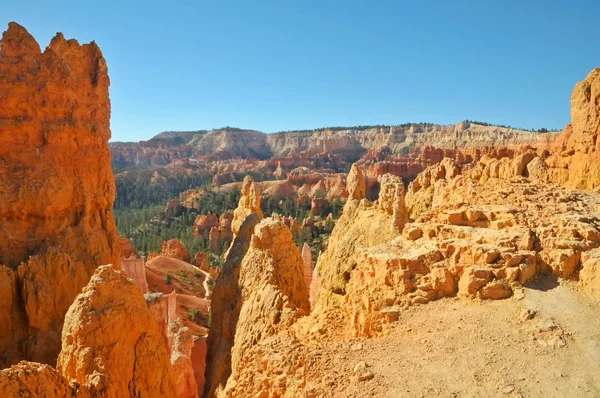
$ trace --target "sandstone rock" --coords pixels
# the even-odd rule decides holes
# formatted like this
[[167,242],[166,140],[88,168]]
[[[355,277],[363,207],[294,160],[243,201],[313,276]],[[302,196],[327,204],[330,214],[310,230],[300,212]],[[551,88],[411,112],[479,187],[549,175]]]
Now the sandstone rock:
[[176,238],[174,238],[162,243],[162,250],[161,254],[164,256],[180,260],[189,263],[191,259],[189,253],[181,241]]
[[251,176],[246,176],[244,179],[241,191],[242,196],[239,201],[238,206],[234,211],[233,218],[231,226],[234,240],[246,218],[252,213],[256,213],[261,219],[264,216],[260,207],[260,193],[259,189]]
[[358,381],[364,381],[372,379],[375,375],[368,369],[368,365],[363,361],[362,361],[358,363],[357,363],[353,369]]
[[476,295],[478,291],[482,288],[492,280],[493,276],[491,269],[482,267],[468,267],[464,272],[460,279],[459,284],[459,293],[466,295]]
[[140,288],[143,293],[147,293],[149,289],[146,276],[146,268],[144,259],[131,258],[127,259],[122,259],[121,265],[122,270],[126,273],[128,277],[132,278]]
[[[266,219],[257,224],[258,216],[254,213],[242,226],[227,257],[223,276],[217,280],[213,301],[212,319],[214,324],[208,341],[207,372],[205,392],[208,396],[222,396],[227,386],[227,380],[234,377],[248,350],[259,341],[294,323],[298,316],[307,315],[309,311],[308,289],[303,280],[303,263],[300,251],[294,244],[290,231],[280,220]],[[233,310],[222,313],[217,312],[220,308],[232,306]],[[254,235],[250,230],[254,226]]]
[[[38,330],[38,337],[35,342],[40,346],[32,346],[30,351],[37,352],[47,351],[40,359],[47,363],[53,363],[58,355],[60,344],[60,333],[64,317],[71,304],[73,299],[87,283],[90,270],[83,264],[73,260],[64,250],[52,247],[45,252],[30,257],[28,262],[18,268],[18,276],[22,284],[21,291],[21,298],[26,305],[25,310],[30,325]],[[50,351],[45,346],[57,347]]]
[[526,309],[522,311],[520,316],[521,320],[525,321],[530,320],[534,318],[537,312],[536,310],[530,309]]
[[409,227],[411,228],[406,228],[404,231],[405,236],[410,240],[416,240],[422,237],[423,236],[423,232],[420,228],[416,227]]
[[590,72],[586,79],[578,83],[574,88],[571,99],[571,123],[557,138],[552,150],[552,155],[547,161],[551,180],[567,187],[582,189],[594,189],[600,186],[600,150],[597,138],[600,130],[600,68],[596,68]]
[[355,163],[353,164],[347,178],[347,187],[349,195],[349,199],[356,200],[360,200],[365,198],[366,192],[366,187],[364,177],[362,172]]
[[169,327],[173,340],[173,345],[171,353],[171,362],[173,365],[177,395],[177,397],[184,398],[197,398],[199,395],[199,389],[195,378],[192,360],[192,351],[194,344],[190,330],[186,327],[181,327],[177,322],[173,322]]
[[231,352],[234,345],[234,337],[242,303],[242,297],[239,283],[241,263],[249,248],[252,235],[255,227],[260,221],[261,217],[255,213],[251,213],[239,228],[226,257],[222,275],[217,279],[211,305],[211,316],[212,322],[207,344],[205,384],[204,396],[215,396],[217,392],[223,390],[232,372],[231,359]]
[[378,200],[379,204],[379,208],[389,215],[393,216],[390,228],[395,231],[401,231],[408,220],[407,210],[405,204],[405,195],[403,182],[400,178],[389,174],[384,174],[380,179],[380,192]]
[[595,249],[582,254],[581,259],[581,270],[579,273],[580,284],[584,291],[596,298],[600,300],[600,249]]
[[136,251],[129,239],[121,237],[119,237],[119,245],[121,256],[122,259],[135,258],[136,256]]
[[315,308],[324,307],[329,305],[340,304],[352,271],[356,265],[356,260],[354,256],[356,247],[370,247],[390,240],[399,234],[398,229],[381,228],[382,224],[389,226],[395,224],[394,215],[370,206],[366,203],[357,200],[362,194],[360,181],[362,174],[357,167],[353,167],[351,173],[354,177],[348,176],[349,181],[355,180],[353,184],[348,184],[351,195],[345,205],[342,214],[330,236],[327,248],[319,257],[316,267],[320,276],[320,285],[318,291],[318,295],[315,299]]
[[76,385],[71,385],[67,379],[60,375],[57,370],[48,365],[23,361],[18,364],[11,367],[0,372],[0,394],[6,397],[34,397],[55,398],[76,397],[81,398],[90,397],[89,392],[85,388],[80,388]]
[[[110,108],[108,93],[109,82],[105,60],[95,43],[80,45],[74,40],[66,40],[59,32],[44,52],[26,30],[16,23],[10,23],[0,42],[0,90],[3,100],[0,109],[0,204],[0,263],[28,278],[26,291],[6,293],[14,299],[12,309],[27,308],[38,328],[29,324],[28,318],[16,313],[0,331],[0,365],[11,365],[24,358],[53,364],[60,347],[59,339],[64,313],[81,287],[85,284],[97,266],[109,263],[119,264],[119,244],[112,212],[115,190],[108,149]],[[11,286],[19,290],[20,281]],[[57,256],[54,246],[62,254]],[[40,279],[44,271],[47,279]],[[39,277],[34,273],[42,271]]]
[[310,248],[307,243],[304,243],[301,254],[303,262],[304,281],[310,293],[311,284],[312,280],[313,268],[312,254]]
[[493,282],[488,284],[482,288],[479,292],[479,297],[483,299],[490,299],[494,300],[507,298],[512,295],[512,289],[507,285],[501,282]]
[[357,249],[354,258],[358,266],[351,272],[350,280],[347,285],[343,308],[349,321],[350,329],[355,336],[371,337],[380,334],[388,324],[398,320],[398,310],[394,305],[404,302],[421,303],[455,294],[456,290],[456,283],[452,274],[446,269],[438,266],[443,259],[443,255],[430,241],[419,243],[398,238],[390,242],[369,248]]
[[204,235],[211,230],[211,228],[215,227],[219,225],[219,220],[216,215],[209,212],[207,215],[198,215],[193,225],[193,232],[194,236],[199,237]]
[[138,287],[121,272],[117,271],[110,266],[103,266],[98,268],[89,283],[77,297],[67,313],[62,336],[62,348],[58,360],[58,371],[67,378],[76,380],[79,384],[87,388],[92,396],[109,397],[121,396],[125,393],[134,396],[149,396],[164,397],[171,396],[175,388],[174,378],[167,351],[157,324],[154,320]]
[[581,253],[569,248],[563,249],[555,249],[546,251],[542,253],[542,258],[551,269],[553,275],[563,278],[568,278],[572,276],[580,263]]
[[460,173],[460,168],[452,159],[444,158],[438,165],[431,166],[421,173],[414,181],[409,184],[406,194],[405,202],[409,217],[414,218],[431,207],[435,188],[435,183],[440,180],[446,180],[454,177]]
[[194,265],[204,271],[208,271],[208,257],[206,252],[198,252],[194,257]]

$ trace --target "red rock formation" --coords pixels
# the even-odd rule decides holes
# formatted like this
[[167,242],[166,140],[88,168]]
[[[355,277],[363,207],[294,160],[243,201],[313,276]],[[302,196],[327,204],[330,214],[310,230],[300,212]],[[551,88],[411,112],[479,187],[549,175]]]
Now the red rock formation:
[[219,220],[216,215],[214,215],[210,212],[206,215],[198,215],[193,225],[193,234],[197,237],[204,236],[210,229],[219,225]]
[[[10,315],[0,329],[0,366],[8,365],[24,358],[53,364],[60,348],[59,337],[65,312],[75,296],[87,282],[98,265],[119,262],[119,244],[112,213],[115,190],[108,150],[110,106],[108,95],[109,82],[105,60],[95,43],[80,45],[74,40],[65,40],[62,34],[57,34],[44,52],[24,28],[11,22],[0,43],[0,91],[3,95],[0,110],[0,243],[0,263],[14,270],[20,268],[18,274],[6,271],[1,274],[5,279],[0,282],[4,287],[13,289],[12,293],[4,293],[12,299],[2,305]],[[39,316],[29,311],[41,306],[45,309]],[[21,309],[28,311],[26,318]]]
[[126,273],[128,277],[132,278],[140,288],[143,294],[149,291],[146,276],[146,270],[145,263],[144,259],[129,258],[127,259],[122,259],[121,264],[122,270]]
[[314,297],[315,308],[319,309],[338,304],[345,293],[345,288],[351,272],[356,265],[356,261],[353,256],[356,247],[368,247],[385,242],[398,235],[398,228],[390,228],[394,224],[393,213],[391,216],[387,210],[376,208],[365,198],[366,192],[366,186],[362,172],[357,165],[353,165],[347,181],[349,196],[341,216],[330,236],[327,248],[319,257],[316,268],[321,282],[318,291],[318,297]]
[[233,239],[232,225],[233,215],[233,211],[228,211],[220,215],[219,226],[211,228],[209,235],[210,248],[213,253],[222,253],[222,250],[230,245]]
[[310,211],[311,215],[316,216],[320,216],[324,215],[324,213],[326,206],[330,202],[326,199],[313,198],[312,200],[311,198],[311,209]]
[[226,228],[231,229],[231,226],[233,218],[233,211],[229,210],[221,214],[220,218],[219,219],[219,225],[222,227]]
[[119,244],[121,256],[122,259],[128,259],[133,257],[134,259],[136,256],[136,251],[131,242],[127,238],[119,237]]
[[162,243],[162,250],[161,254],[164,256],[180,260],[189,263],[191,259],[189,253],[181,241],[176,238],[174,238]]
[[277,169],[273,172],[273,176],[278,179],[283,179],[287,176],[286,175],[281,166],[281,161],[279,161],[278,164]]
[[48,365],[23,361],[18,364],[11,367],[0,372],[0,394],[5,397],[33,397],[56,398],[73,397],[84,398],[91,397],[87,390],[71,384],[68,379],[64,377],[55,369]]
[[194,345],[192,351],[192,364],[194,371],[195,379],[197,383],[199,395],[202,396],[204,388],[205,382],[206,361],[207,351],[207,341],[206,337],[199,337],[194,341]]
[[181,398],[197,398],[199,395],[199,387],[195,378],[192,360],[192,351],[194,344],[192,335],[188,327],[183,327],[177,322],[171,322],[169,326],[173,342],[171,353],[171,361],[174,370],[177,396]]
[[205,252],[197,252],[194,258],[194,265],[204,271],[208,271],[208,262],[207,253]]

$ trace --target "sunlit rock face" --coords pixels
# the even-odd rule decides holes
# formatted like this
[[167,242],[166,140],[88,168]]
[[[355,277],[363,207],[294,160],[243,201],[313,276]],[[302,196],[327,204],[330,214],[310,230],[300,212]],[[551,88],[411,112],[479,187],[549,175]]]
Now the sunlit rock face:
[[8,298],[0,306],[5,321],[0,326],[0,365],[5,366],[26,359],[53,364],[60,348],[60,334],[65,313],[75,297],[99,265],[119,262],[119,243],[112,212],[115,190],[107,142],[111,134],[109,126],[110,113],[109,82],[106,63],[96,43],[80,45],[76,40],[66,40],[62,34],[57,34],[43,52],[32,36],[21,25],[10,23],[0,42],[0,265],[2,269],[0,284],[6,288],[3,294]]
[[597,138],[600,133],[600,68],[596,68],[590,72],[586,78],[575,86],[571,99],[571,122],[557,138],[552,150],[552,155],[546,162],[548,166],[551,180],[567,187],[579,189],[595,189],[600,187],[600,143]]

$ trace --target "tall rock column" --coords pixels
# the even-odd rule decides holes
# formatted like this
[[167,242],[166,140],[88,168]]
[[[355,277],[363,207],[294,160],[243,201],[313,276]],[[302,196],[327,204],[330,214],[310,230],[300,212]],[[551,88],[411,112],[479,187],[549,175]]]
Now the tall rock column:
[[208,348],[206,366],[205,396],[216,397],[224,396],[228,387],[228,382],[236,373],[245,353],[260,340],[274,334],[282,328],[290,326],[299,316],[308,314],[310,306],[308,288],[305,284],[303,270],[304,264],[300,251],[293,241],[292,233],[283,220],[271,218],[261,220],[259,195],[251,179],[245,179],[239,206],[234,213],[234,223],[238,222],[244,214],[248,214],[240,225],[234,228],[235,237],[228,252],[221,276],[217,279],[211,305],[211,316],[212,322],[207,343]]
[[233,218],[231,226],[234,240],[242,225],[248,216],[253,213],[257,214],[260,219],[264,216],[260,207],[260,191],[258,187],[251,176],[246,176],[243,181],[242,185],[241,194],[242,195],[239,201],[238,206],[234,211]]
[[111,134],[109,126],[110,104],[108,92],[109,82],[106,63],[96,43],[80,45],[76,40],[66,40],[59,32],[43,52],[32,36],[19,24],[11,23],[0,42],[0,264],[13,271],[0,273],[0,285],[11,285],[13,304],[4,303],[0,311],[12,313],[0,327],[0,366],[6,366],[24,359],[54,364],[60,348],[60,334],[65,313],[75,297],[99,265],[119,262],[119,244],[112,212],[115,188],[107,142]]
[[313,273],[313,266],[312,255],[310,247],[307,243],[304,243],[301,254],[302,254],[304,277],[305,283],[310,292]]

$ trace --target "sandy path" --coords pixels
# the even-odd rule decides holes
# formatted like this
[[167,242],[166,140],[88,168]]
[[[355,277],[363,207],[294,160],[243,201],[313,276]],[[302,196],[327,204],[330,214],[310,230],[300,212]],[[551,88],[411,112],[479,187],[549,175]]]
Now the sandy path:
[[[424,305],[413,306],[402,313],[399,321],[387,336],[375,339],[350,340],[324,349],[317,364],[327,376],[333,396],[346,397],[376,396],[381,397],[496,397],[600,397],[600,303],[582,296],[574,290],[572,283],[565,283],[546,290],[524,289],[523,294],[504,301],[473,301],[465,299],[446,299]],[[352,370],[357,361],[365,360],[376,377],[363,383],[355,380]],[[521,313],[528,309],[537,311],[533,319],[524,321]]]

